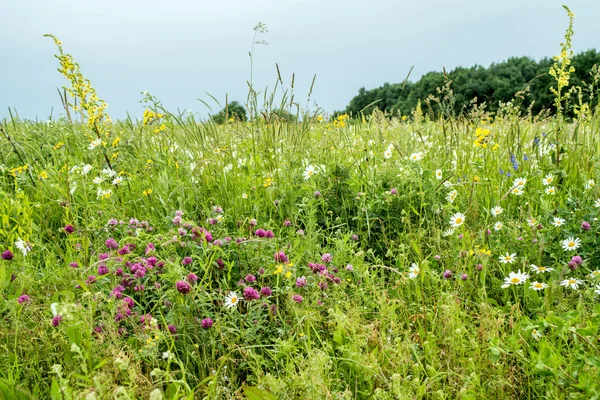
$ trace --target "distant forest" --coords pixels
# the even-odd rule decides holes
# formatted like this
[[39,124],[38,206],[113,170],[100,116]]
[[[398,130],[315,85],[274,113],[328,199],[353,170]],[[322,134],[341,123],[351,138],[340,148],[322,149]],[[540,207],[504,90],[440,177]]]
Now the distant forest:
[[[532,114],[536,115],[543,111],[554,112],[553,95],[549,88],[556,85],[556,81],[548,72],[554,61],[551,57],[536,61],[529,57],[515,57],[501,62],[492,64],[488,67],[476,66],[468,68],[460,67],[448,72],[430,72],[424,75],[416,82],[385,83],[383,86],[369,90],[362,87],[343,112],[355,115],[361,112],[369,115],[375,107],[387,113],[407,115],[414,109],[420,100],[424,113],[429,110],[424,103],[430,95],[439,96],[436,89],[444,87],[451,80],[450,87],[453,93],[453,113],[459,113],[469,106],[472,102],[480,105],[485,102],[487,112],[497,112],[500,102],[513,101],[516,93],[528,89],[520,104],[523,111],[531,109]],[[595,50],[589,50],[573,56],[572,65],[576,70],[571,75],[570,86],[580,86],[585,90],[596,84],[598,79],[598,69],[593,67],[600,64],[600,53]],[[589,101],[590,91],[584,90],[583,99]],[[432,102],[429,111],[438,112],[439,110]],[[578,96],[573,96],[572,101],[576,100]]]

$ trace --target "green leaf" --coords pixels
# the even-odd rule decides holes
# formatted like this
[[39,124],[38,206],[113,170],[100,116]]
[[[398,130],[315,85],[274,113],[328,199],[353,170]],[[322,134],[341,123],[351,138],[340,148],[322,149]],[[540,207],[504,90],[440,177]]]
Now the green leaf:
[[256,387],[244,386],[243,391],[246,396],[247,400],[277,400],[277,397],[270,393]]

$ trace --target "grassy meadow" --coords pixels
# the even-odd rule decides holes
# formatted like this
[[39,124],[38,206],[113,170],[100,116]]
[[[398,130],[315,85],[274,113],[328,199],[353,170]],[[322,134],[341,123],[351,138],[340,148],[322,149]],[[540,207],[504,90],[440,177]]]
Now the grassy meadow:
[[[111,122],[106,106],[57,38],[59,70],[66,79],[64,117],[36,122],[11,115],[0,123],[0,399],[413,399],[479,399],[600,398],[600,232],[599,211],[600,113],[596,107],[598,70],[590,71],[590,85],[579,89],[569,87],[570,32],[550,74],[556,78],[554,112],[537,116],[519,108],[520,93],[491,116],[481,104],[455,111],[450,83],[408,115],[323,115],[320,111],[306,112],[278,77],[275,92],[282,93],[276,114],[273,97],[251,90],[246,103],[250,119],[227,118],[223,124],[165,110],[155,96],[144,94],[145,114]],[[594,102],[579,101],[584,90]]]

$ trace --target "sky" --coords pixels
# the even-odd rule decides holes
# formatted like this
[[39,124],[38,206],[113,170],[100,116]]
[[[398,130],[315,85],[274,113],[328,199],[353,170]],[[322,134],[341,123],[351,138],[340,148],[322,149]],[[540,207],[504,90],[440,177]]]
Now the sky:
[[[208,103],[214,113],[220,109],[211,96],[224,105],[225,98],[245,103],[250,76],[250,57],[255,25],[262,21],[269,30],[256,38],[268,44],[255,46],[253,76],[254,89],[270,93],[277,79],[276,62],[280,69],[285,88],[290,88],[291,78],[295,73],[294,97],[305,107],[314,74],[316,78],[309,105],[312,110],[318,107],[328,112],[344,109],[361,87],[370,88],[403,81],[413,66],[410,79],[414,81],[429,71],[490,64],[515,56],[530,56],[537,59],[558,54],[568,19],[562,5],[566,0],[412,0],[301,0],[160,0],[0,0],[0,118],[8,118],[8,108],[14,109],[21,118],[46,120],[52,114],[55,119],[62,111],[57,89],[67,83],[57,71],[58,62],[53,56],[56,49],[51,39],[42,36],[50,32],[62,40],[65,51],[72,54],[100,97],[108,103],[108,112],[114,119],[142,115],[141,92],[148,91],[160,99],[169,111],[190,110],[204,117],[212,111],[198,99]],[[596,28],[600,13],[600,0],[570,0],[568,5],[576,14],[573,47],[576,52],[600,47]]]

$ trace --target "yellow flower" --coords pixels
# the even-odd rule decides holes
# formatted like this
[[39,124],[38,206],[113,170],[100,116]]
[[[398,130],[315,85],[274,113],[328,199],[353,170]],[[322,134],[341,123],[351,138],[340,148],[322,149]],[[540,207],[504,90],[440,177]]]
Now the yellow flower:
[[120,137],[118,137],[114,139],[111,146],[114,148],[118,146],[121,140]]
[[47,179],[48,177],[48,175],[46,171],[45,170],[43,171],[38,175],[40,179]]
[[64,143],[63,142],[59,142],[52,148],[55,150],[57,150],[63,147],[64,145]]
[[272,178],[266,178],[263,184],[264,187],[266,188],[272,185],[273,181]]
[[150,188],[146,189],[143,191],[143,195],[145,196],[149,196],[152,192],[152,189]]

